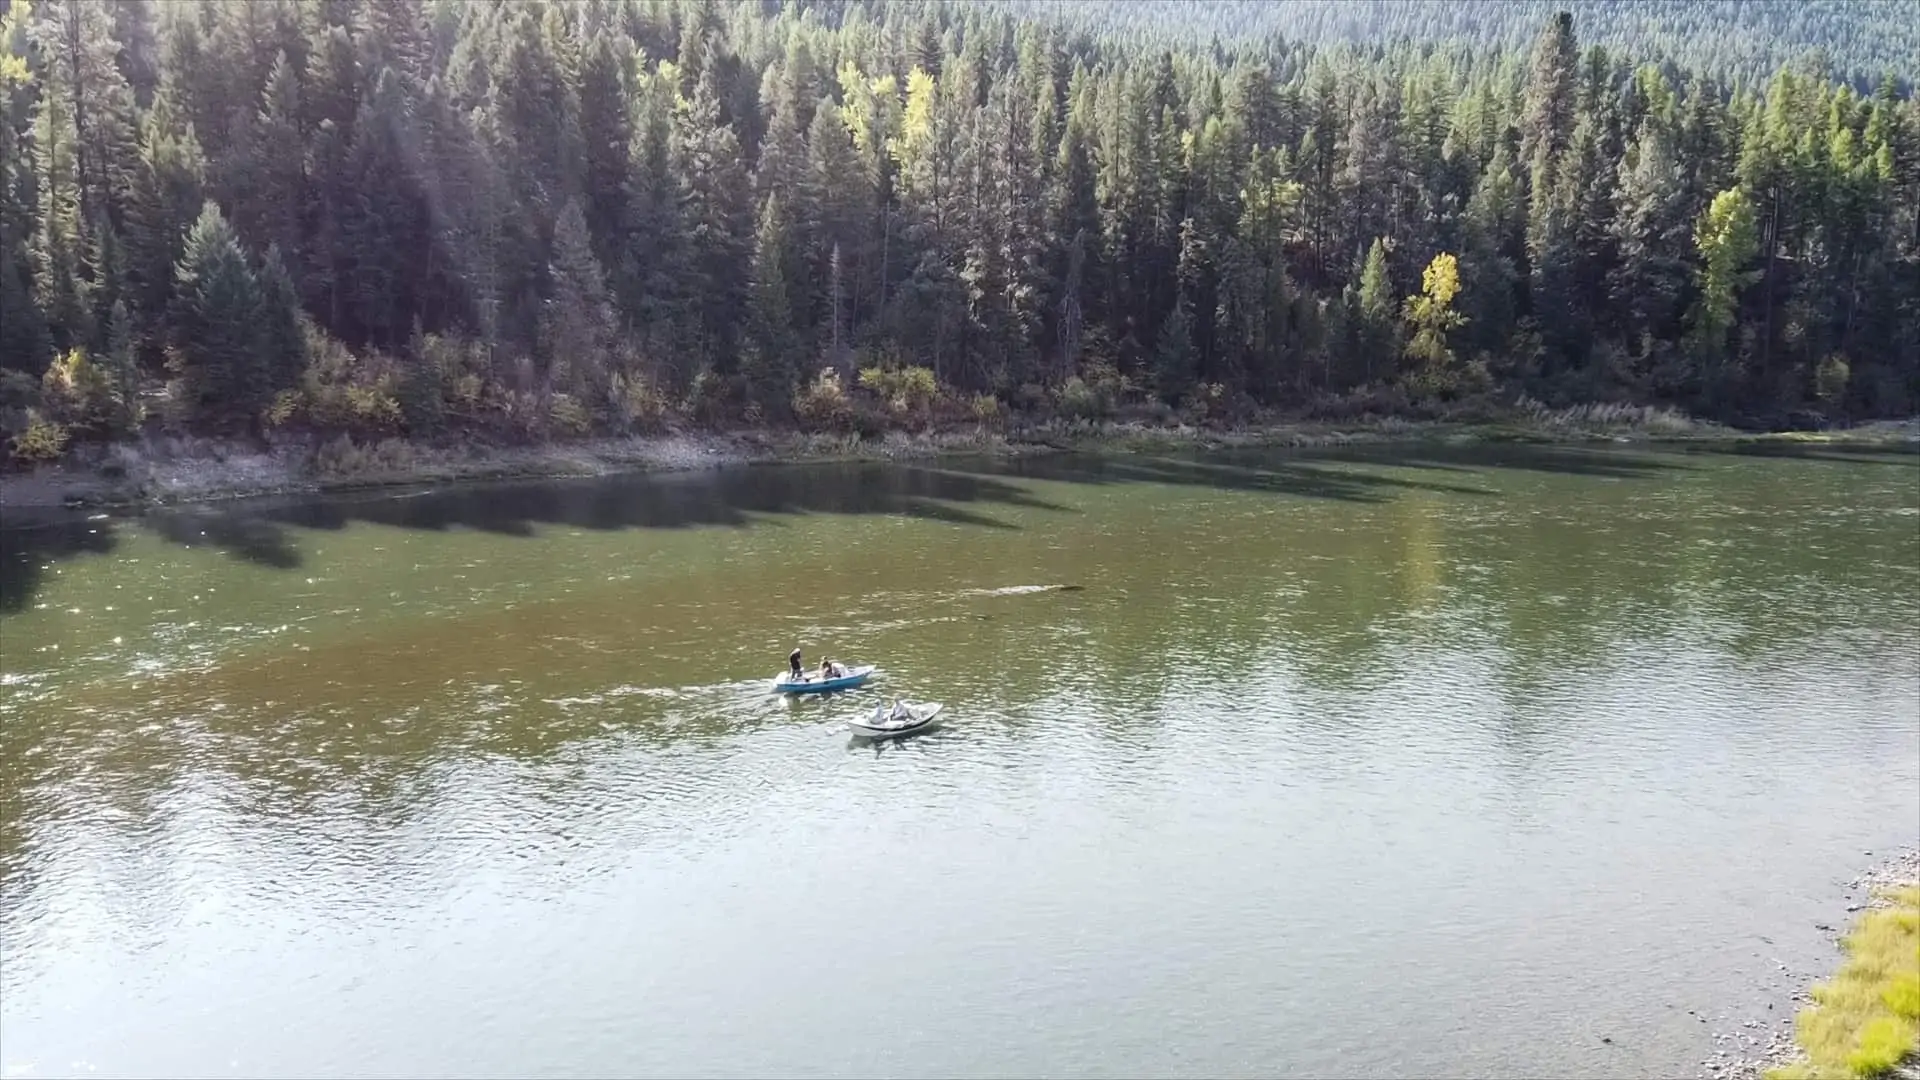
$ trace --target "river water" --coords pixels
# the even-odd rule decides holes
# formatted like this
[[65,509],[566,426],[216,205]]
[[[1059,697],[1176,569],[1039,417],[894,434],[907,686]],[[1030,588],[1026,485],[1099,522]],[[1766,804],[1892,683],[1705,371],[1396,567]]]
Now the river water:
[[[1423,448],[1309,454],[785,468],[241,504],[128,518],[8,516],[0,561],[0,1074],[17,1075],[1691,1076],[1719,1025],[1788,1008],[1786,995],[1833,960],[1817,921],[1836,921],[1839,884],[1884,848],[1920,840],[1920,457],[1868,454]],[[767,685],[795,648],[883,667],[875,691],[824,700],[777,700]],[[944,727],[894,744],[854,743],[843,722],[884,695],[946,703]]]

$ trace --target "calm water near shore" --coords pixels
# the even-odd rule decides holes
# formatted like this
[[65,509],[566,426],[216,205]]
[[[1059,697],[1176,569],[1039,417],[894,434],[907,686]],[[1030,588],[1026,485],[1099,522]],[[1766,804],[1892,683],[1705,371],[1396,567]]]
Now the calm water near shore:
[[[1360,451],[769,468],[169,509],[136,517],[7,515],[0,558],[0,1075],[1688,1076],[1712,1047],[1700,1017],[1774,1007],[1832,955],[1818,924],[1868,852],[1920,841],[1920,456],[1888,453],[1378,447]],[[882,667],[873,692],[787,702],[767,687],[792,648]],[[946,703],[943,729],[879,747],[850,740],[844,720],[883,695]]]

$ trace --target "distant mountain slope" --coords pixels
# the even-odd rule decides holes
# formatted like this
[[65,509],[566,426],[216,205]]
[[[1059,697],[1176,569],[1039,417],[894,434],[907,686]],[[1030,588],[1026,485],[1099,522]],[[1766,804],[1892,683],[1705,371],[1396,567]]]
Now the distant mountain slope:
[[1657,55],[1728,80],[1763,81],[1780,67],[1823,49],[1832,74],[1866,89],[1891,71],[1907,89],[1920,73],[1920,0],[1802,0],[1796,3],[1749,0],[1507,0],[1452,3],[1433,0],[999,0],[1024,15],[1056,18],[1080,27],[1130,33],[1246,38],[1277,34],[1308,43],[1457,40],[1523,49],[1555,10],[1572,11],[1583,43],[1598,43],[1641,59]]

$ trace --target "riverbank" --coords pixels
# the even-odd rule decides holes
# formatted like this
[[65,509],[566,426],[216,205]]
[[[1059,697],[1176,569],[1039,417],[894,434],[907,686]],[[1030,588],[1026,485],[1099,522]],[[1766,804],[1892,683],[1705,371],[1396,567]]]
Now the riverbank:
[[1318,447],[1390,442],[1487,443],[1774,443],[1876,448],[1920,445],[1920,419],[1826,432],[1744,433],[1659,409],[1593,406],[1557,411],[1517,410],[1508,416],[1464,422],[1373,418],[1345,423],[1294,421],[1226,429],[1130,422],[1061,422],[1009,427],[966,426],[913,433],[894,431],[877,438],[767,431],[710,432],[684,431],[648,436],[591,438],[526,446],[474,442],[421,443],[403,440],[281,439],[272,444],[159,434],[131,442],[78,449],[59,463],[0,475],[0,509],[61,506],[104,507],[201,502],[261,495],[513,479],[551,479],[631,472],[675,472],[751,464],[919,460],[958,455],[1012,456],[1063,451],[1153,453],[1257,447]]
[[[1700,1075],[1726,1080],[1855,1080],[1862,1077],[1889,1076],[1899,1080],[1920,1080],[1920,1049],[1915,1046],[1914,1028],[1920,1017],[1910,1014],[1920,1007],[1920,949],[1916,949],[1916,933],[1920,931],[1920,849],[1908,848],[1882,861],[1845,884],[1845,910],[1852,920],[1845,926],[1821,924],[1843,956],[1833,975],[1792,995],[1797,1011],[1765,1025],[1750,1020],[1747,1031],[1716,1035],[1720,1048]],[[1888,994],[1901,1001],[1908,1015],[1890,1014]],[[1862,1040],[1863,1028],[1878,1026]]]

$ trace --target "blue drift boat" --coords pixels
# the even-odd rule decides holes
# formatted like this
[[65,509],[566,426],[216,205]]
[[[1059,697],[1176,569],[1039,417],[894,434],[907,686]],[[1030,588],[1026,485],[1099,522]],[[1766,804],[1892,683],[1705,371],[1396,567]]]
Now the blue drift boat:
[[828,692],[854,688],[866,683],[876,669],[875,664],[844,668],[844,674],[833,677],[822,677],[816,673],[809,673],[796,680],[790,672],[782,675],[774,681],[773,687],[776,692],[795,694]]

